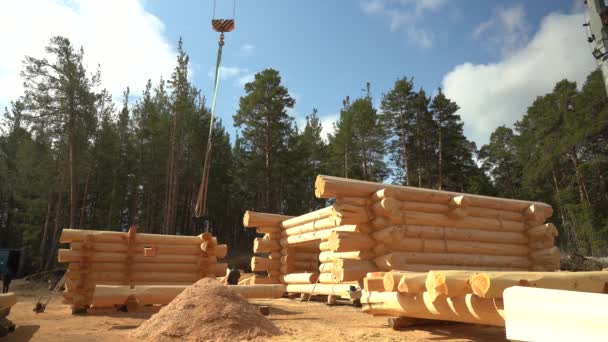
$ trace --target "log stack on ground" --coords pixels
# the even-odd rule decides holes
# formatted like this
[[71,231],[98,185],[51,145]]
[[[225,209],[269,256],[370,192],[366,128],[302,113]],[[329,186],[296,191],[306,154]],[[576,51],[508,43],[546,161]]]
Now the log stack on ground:
[[[373,315],[407,317],[422,319],[430,319],[499,326],[505,326],[505,316],[503,310],[503,294],[507,288],[520,286],[593,293],[608,293],[608,272],[603,271],[589,272],[502,272],[438,270],[427,272],[392,271],[384,274],[384,291],[364,291],[361,300],[363,311]],[[376,277],[371,274],[365,281],[375,281]]]
[[[559,268],[559,250],[553,245],[558,230],[545,220],[552,215],[552,207],[544,203],[509,199],[376,183],[326,176],[318,176],[315,184],[317,197],[335,200],[332,205],[295,217],[264,213],[245,212],[244,223],[246,227],[254,227],[265,236],[254,241],[254,253],[266,253],[264,261],[255,256],[251,263],[254,271],[266,271],[269,278],[264,281],[296,285],[289,274],[318,273],[318,282],[322,284],[353,284],[362,289],[366,273],[399,271],[422,272],[434,270],[485,271],[552,271]],[[379,279],[369,277],[368,287],[379,288]],[[393,291],[399,286],[400,279],[391,279]],[[413,286],[412,280],[404,283],[404,287]]]
[[[137,233],[135,226],[127,232],[103,231],[68,229],[61,231],[60,243],[70,243],[70,249],[59,249],[57,261],[69,264],[66,274],[66,290],[64,294],[65,301],[71,305],[74,312],[83,312],[94,303],[94,296],[98,285],[134,287],[152,285],[190,285],[205,277],[217,277],[226,275],[227,264],[217,261],[227,255],[227,246],[218,243],[216,238],[209,233],[204,233],[198,236],[177,236]],[[117,301],[115,305],[126,304]],[[166,304],[161,299],[158,304]],[[162,295],[158,298],[167,298]]]
[[250,211],[246,211],[243,218],[243,227],[255,229],[258,234],[263,235],[263,237],[259,237],[254,240],[253,250],[254,256],[251,261],[251,271],[257,273],[255,277],[251,278],[250,284],[280,284],[281,266],[281,258],[282,258],[280,241],[281,237],[281,222],[291,218],[290,216],[263,213]]

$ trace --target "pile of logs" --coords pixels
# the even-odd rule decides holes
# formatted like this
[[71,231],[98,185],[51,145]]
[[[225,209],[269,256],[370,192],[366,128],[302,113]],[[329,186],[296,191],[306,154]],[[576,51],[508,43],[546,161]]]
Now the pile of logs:
[[419,272],[396,271],[386,272],[382,277],[382,286],[379,285],[378,277],[370,274],[365,282],[371,285],[363,292],[361,300],[364,312],[374,315],[411,317],[412,318],[462,322],[498,326],[504,326],[503,292],[509,287],[522,286],[596,293],[608,293],[608,271],[588,272],[493,272],[454,270],[437,271]]
[[[227,245],[218,244],[217,239],[207,232],[198,236],[177,236],[137,233],[133,226],[128,232],[103,231],[64,229],[60,238],[60,243],[70,243],[70,249],[59,249],[57,261],[69,264],[66,274],[66,290],[64,294],[65,301],[71,305],[74,312],[82,312],[94,303],[94,296],[97,285],[126,286],[130,288],[143,285],[190,285],[204,277],[225,276],[227,268],[227,263],[218,263],[218,259],[224,258],[227,253]],[[119,292],[111,300],[111,288],[105,292],[105,302],[112,301],[117,305],[124,304],[123,297]]]
[[320,294],[344,293],[350,291],[351,286],[364,287],[363,280],[368,273],[396,270],[424,272],[435,269],[512,271],[551,271],[559,269],[559,250],[553,245],[558,229],[544,220],[552,215],[552,207],[543,203],[499,198],[376,183],[318,175],[316,182],[316,197],[334,200],[333,205],[296,217],[246,211],[243,226],[255,229],[264,236],[254,241],[253,272],[266,272],[266,277],[257,276],[252,283],[286,283],[288,291],[313,292]]
[[17,296],[13,293],[7,293],[3,294],[0,294],[0,338],[15,330],[15,325],[9,320],[7,318],[13,305],[17,304]]

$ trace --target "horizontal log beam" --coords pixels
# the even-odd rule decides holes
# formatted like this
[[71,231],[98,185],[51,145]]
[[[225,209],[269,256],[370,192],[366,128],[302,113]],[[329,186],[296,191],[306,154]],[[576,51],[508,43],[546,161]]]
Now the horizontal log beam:
[[342,196],[365,197],[370,197],[375,192],[383,188],[395,190],[395,197],[401,200],[415,200],[424,202],[441,203],[448,203],[453,197],[462,196],[464,195],[470,199],[470,205],[488,208],[511,211],[522,212],[531,205],[535,205],[542,210],[546,217],[552,216],[552,208],[548,204],[537,202],[507,199],[485,196],[459,193],[412,187],[400,186],[362,181],[331,176],[319,175],[315,182],[315,195],[319,198],[334,198]]
[[280,226],[281,222],[290,219],[294,217],[292,216],[280,215],[276,214],[264,213],[250,211],[246,211],[243,217],[243,223],[244,227],[251,227]]
[[469,254],[426,253],[411,252],[396,252],[375,258],[376,265],[382,270],[406,270],[409,264],[461,265],[466,265],[490,267],[507,267],[522,268],[526,269],[531,267],[530,261],[526,257],[510,256],[477,255]]

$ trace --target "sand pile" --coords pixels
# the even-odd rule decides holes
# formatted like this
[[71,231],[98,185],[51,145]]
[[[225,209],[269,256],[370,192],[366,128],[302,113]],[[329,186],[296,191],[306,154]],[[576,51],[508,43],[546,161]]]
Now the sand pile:
[[250,304],[240,296],[213,279],[204,278],[192,286],[187,288],[169,304],[131,333],[131,337],[144,341],[234,341],[249,340],[257,337],[279,335],[280,331],[271,321],[259,313],[256,307]]

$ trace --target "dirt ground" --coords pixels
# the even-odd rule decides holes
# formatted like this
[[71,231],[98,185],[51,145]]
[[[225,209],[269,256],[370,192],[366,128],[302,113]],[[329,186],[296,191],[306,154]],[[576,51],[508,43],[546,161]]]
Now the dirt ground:
[[[282,298],[269,300],[255,300],[251,303],[270,306],[270,318],[282,331],[283,335],[267,339],[269,341],[433,341],[505,341],[504,329],[463,324],[440,324],[415,328],[404,331],[393,331],[387,324],[387,318],[370,316],[347,304],[330,307],[321,302],[302,303],[297,300]],[[49,293],[39,285],[34,285],[17,280],[12,290],[19,295],[19,303],[14,306],[8,318],[17,325],[16,331],[1,339],[0,342],[11,341],[42,341],[46,342],[59,341],[128,341],[128,334],[156,311],[155,307],[145,307],[145,311],[133,313],[116,312],[115,310],[103,310],[95,311],[83,316],[72,316],[69,306],[61,303],[61,296],[54,295],[45,312],[37,315],[32,310],[39,295]]]

